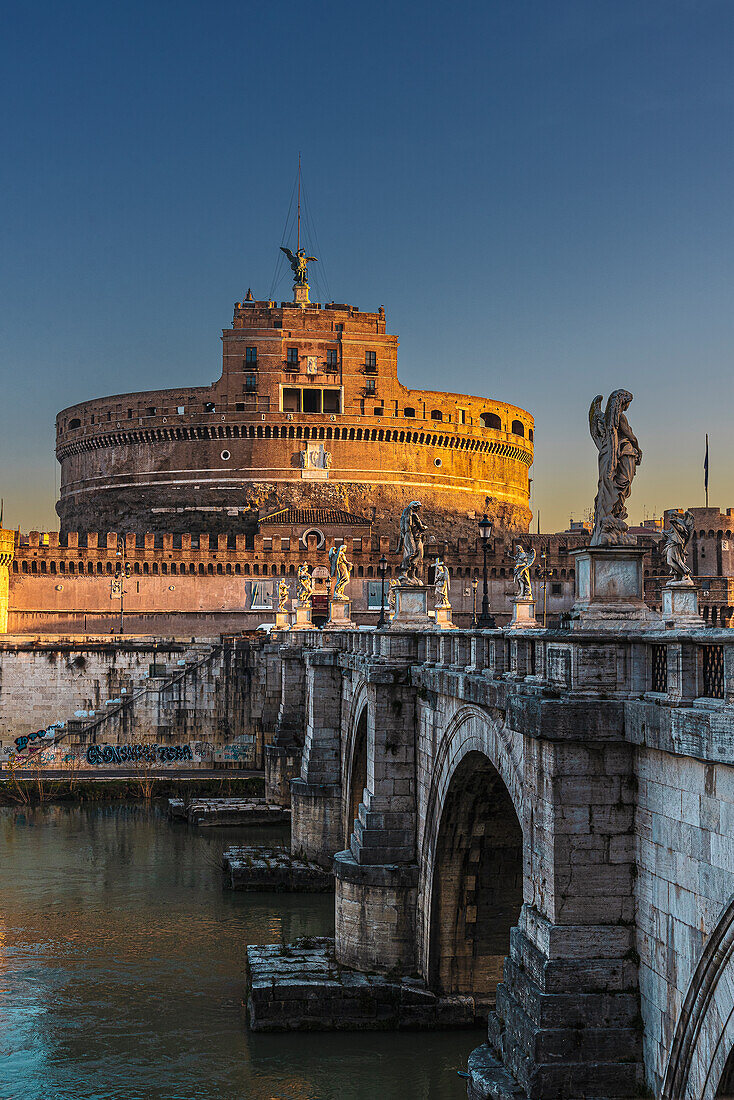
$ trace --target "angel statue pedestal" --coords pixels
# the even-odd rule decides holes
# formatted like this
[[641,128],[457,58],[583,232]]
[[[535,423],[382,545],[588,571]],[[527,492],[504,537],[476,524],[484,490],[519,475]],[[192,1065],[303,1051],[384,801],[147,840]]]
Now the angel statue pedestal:
[[274,629],[276,631],[287,631],[291,629],[290,614],[287,610],[276,610]]
[[699,613],[698,600],[698,590],[692,580],[688,579],[681,580],[669,580],[662,590],[662,618],[667,622],[672,622],[677,626],[696,626],[701,627],[705,624]]
[[428,615],[428,597],[433,588],[426,585],[419,584],[401,585],[395,586],[395,613],[388,629],[407,631],[436,630],[436,619]]
[[521,629],[537,629],[541,626],[536,619],[534,613],[535,600],[531,598],[518,596],[513,599],[513,609],[511,622],[508,625],[508,629],[520,630]]
[[635,630],[660,628],[662,620],[660,616],[644,603],[643,564],[646,552],[644,548],[626,545],[605,547],[595,546],[571,552],[576,559],[575,572],[575,601],[571,614],[571,629],[576,630]]
[[333,596],[330,602],[330,616],[328,622],[324,625],[323,630],[326,631],[340,629],[357,629],[357,624],[350,618],[350,602],[348,598],[344,597]]
[[304,602],[296,601],[295,608],[295,616],[292,624],[291,629],[296,630],[311,630],[313,626],[311,615],[311,600]]
[[452,621],[452,609],[450,605],[448,606],[436,606],[435,611],[435,624],[438,629],[445,630],[456,629],[455,625]]

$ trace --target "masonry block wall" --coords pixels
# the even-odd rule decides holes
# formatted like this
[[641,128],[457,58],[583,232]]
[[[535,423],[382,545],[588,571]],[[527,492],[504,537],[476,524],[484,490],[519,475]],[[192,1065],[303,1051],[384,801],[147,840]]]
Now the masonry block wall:
[[[640,991],[644,1033],[644,1053],[647,1078],[659,1095],[682,1006],[704,947],[734,893],[734,769],[728,765],[681,756],[651,748],[641,748],[637,755],[636,769],[639,784],[635,828],[637,859],[636,901],[637,947],[640,957]],[[701,1037],[711,1061],[715,1062],[721,1034],[703,1031]]]
[[341,843],[342,821],[340,773],[341,769],[341,675],[335,651],[323,650],[305,653],[306,671],[306,710],[307,716],[300,777],[291,781],[291,850],[328,867]]
[[17,737],[47,728],[51,723],[72,721],[74,729],[63,737],[67,744],[87,745],[92,742],[115,744],[156,740],[165,743],[198,740],[217,747],[244,736],[261,738],[260,705],[250,692],[250,669],[253,663],[252,651],[246,639],[181,644],[139,640],[105,644],[70,639],[59,643],[15,644],[6,642],[0,646],[0,736],[2,745],[12,745]]

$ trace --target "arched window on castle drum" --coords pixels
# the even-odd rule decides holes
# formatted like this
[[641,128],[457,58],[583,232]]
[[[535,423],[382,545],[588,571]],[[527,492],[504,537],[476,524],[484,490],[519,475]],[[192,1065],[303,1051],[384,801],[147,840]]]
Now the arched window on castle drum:
[[512,433],[519,436],[524,437],[525,433],[524,425],[518,420],[513,420],[511,428]]
[[430,414],[430,418],[434,421],[443,421],[443,414],[441,410],[437,409],[433,409]]
[[410,407],[406,407],[403,411],[404,417],[409,418],[415,418],[416,414],[415,408]]
[[502,430],[502,424],[501,419],[497,414],[489,412],[481,414],[480,419],[483,426],[487,428],[498,430]]

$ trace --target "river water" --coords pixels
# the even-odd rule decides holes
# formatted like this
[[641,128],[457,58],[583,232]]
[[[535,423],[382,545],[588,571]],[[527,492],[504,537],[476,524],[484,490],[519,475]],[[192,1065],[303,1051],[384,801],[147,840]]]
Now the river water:
[[219,866],[221,853],[230,843],[286,843],[288,830],[268,828],[197,831],[179,823],[170,824],[160,810],[137,805],[80,807],[48,804],[32,810],[0,808],[0,1100],[399,1100],[459,1100],[467,1095],[458,1073],[471,1049],[483,1041],[483,1032],[250,1034],[246,1028],[244,968],[245,945],[334,933],[332,896],[248,894],[223,891]]

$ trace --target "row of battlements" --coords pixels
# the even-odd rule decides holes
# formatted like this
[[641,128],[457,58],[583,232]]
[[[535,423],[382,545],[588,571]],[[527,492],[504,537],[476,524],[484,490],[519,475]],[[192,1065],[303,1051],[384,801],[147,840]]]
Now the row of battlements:
[[[13,537],[16,556],[38,556],[38,552],[65,550],[96,555],[115,556],[124,543],[126,557],[146,556],[177,551],[193,555],[213,554],[251,557],[253,553],[294,555],[302,557],[314,551],[326,553],[329,547],[346,542],[349,552],[359,555],[398,554],[393,538],[382,536],[345,538],[325,535],[320,546],[319,532],[309,531],[299,537],[257,533],[253,535],[199,534],[191,533],[173,534],[98,532],[33,532],[8,532]],[[503,532],[489,541],[488,559],[510,559],[514,545],[519,541],[525,546],[535,546],[539,554],[545,551],[549,557],[568,564],[570,552],[588,544],[588,532],[574,532],[550,535],[537,535]],[[467,556],[478,560],[483,554],[481,539],[472,540],[463,537],[451,542],[435,539],[426,544],[425,555],[427,560],[437,555],[447,558],[449,565],[461,565]]]
[[[123,552],[135,573],[162,572],[175,560],[186,572],[276,575],[293,573],[300,562],[307,561],[313,566],[328,566],[328,550],[344,543],[353,562],[355,577],[380,577],[378,560],[383,554],[387,560],[386,577],[396,576],[402,556],[392,536],[372,535],[342,537],[307,528],[302,534],[292,529],[290,536],[257,533],[253,535],[157,534],[80,533],[32,532],[26,535],[15,532],[14,573],[54,573],[58,571],[93,574],[113,571]],[[518,543],[537,552],[531,573],[537,582],[574,580],[574,553],[588,544],[589,534],[586,530],[549,535],[502,533],[491,540],[486,551],[489,578],[512,578],[514,549]],[[424,548],[428,573],[435,557],[445,562],[452,577],[481,578],[484,551],[480,539],[460,538],[452,542],[435,539]],[[645,575],[663,579],[667,568],[654,536],[639,541],[648,551]]]

